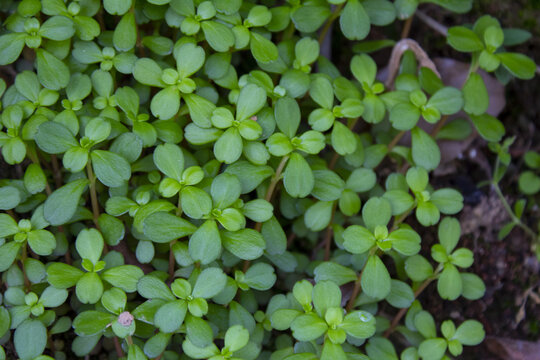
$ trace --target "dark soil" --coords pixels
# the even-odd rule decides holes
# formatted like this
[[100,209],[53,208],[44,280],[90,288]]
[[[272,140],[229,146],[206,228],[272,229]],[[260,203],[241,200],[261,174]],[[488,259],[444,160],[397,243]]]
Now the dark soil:
[[[460,244],[474,251],[475,262],[469,271],[476,273],[484,280],[487,290],[483,299],[476,301],[458,300],[453,302],[441,301],[433,284],[420,296],[425,307],[441,321],[450,318],[459,323],[468,318],[475,318],[483,323],[488,339],[504,338],[537,342],[540,338],[540,265],[531,247],[531,240],[521,229],[515,229],[502,241],[497,240],[498,230],[509,220],[496,194],[486,187],[479,189],[469,186],[489,179],[489,174],[478,165],[493,165],[494,157],[485,142],[476,140],[467,151],[476,153],[475,159],[456,160],[454,166],[457,171],[440,179],[434,178],[432,184],[455,183],[454,187],[461,188],[464,182],[474,196],[473,201],[466,205],[460,216],[464,232]],[[540,150],[540,91],[540,80],[538,76],[530,81],[514,81],[507,85],[507,106],[499,118],[505,125],[508,136],[516,136],[516,140],[511,148],[512,164],[500,185],[510,204],[520,198],[517,187],[517,179],[523,168],[522,157],[527,150]],[[421,8],[446,27],[463,23],[472,23],[482,14],[489,14],[499,19],[503,27],[514,27],[529,30],[533,36],[527,43],[510,50],[524,53],[540,62],[540,0],[495,1],[482,0],[475,2],[474,10],[470,14],[459,16],[443,11],[439,8],[428,6]],[[427,53],[456,58],[460,56],[447,47],[441,52],[445,40],[416,19],[412,26],[410,37],[418,40]],[[490,351],[487,341],[479,346],[465,349],[462,359],[523,359],[517,355],[509,357]],[[534,229],[540,218],[540,213],[537,205],[526,210],[525,221]],[[530,199],[529,204],[540,204],[540,198]],[[540,359],[540,354],[529,354],[528,359]],[[426,34],[423,38],[418,34]]]

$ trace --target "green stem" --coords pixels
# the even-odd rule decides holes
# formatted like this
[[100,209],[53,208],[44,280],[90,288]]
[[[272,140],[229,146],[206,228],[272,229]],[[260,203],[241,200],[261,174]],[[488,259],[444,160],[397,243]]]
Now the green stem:
[[[442,264],[439,264],[433,275],[429,277],[418,287],[414,293],[414,299],[417,299],[420,294],[426,289],[428,285],[438,277],[443,268]],[[392,321],[390,326],[384,334],[384,338],[388,338],[395,330],[400,321],[407,312],[409,308],[402,308],[396,315]]]
[[289,155],[285,155],[281,160],[281,161],[278,166],[269,186],[266,193],[265,200],[269,201],[270,202],[271,200],[276,187],[281,177],[281,175],[286,165],[289,158]]
[[326,36],[333,22],[338,18],[343,7],[345,3],[342,3],[337,6],[332,14],[321,31],[318,41],[320,45],[323,43]]
[[521,219],[517,217],[506,199],[503,194],[498,184],[493,181],[492,186],[494,190],[498,196],[504,208],[508,214],[511,218],[513,223],[515,224],[527,233],[535,242],[539,241],[538,235],[529,227],[521,221]]
[[96,227],[99,229],[98,219],[100,215],[99,206],[96,189],[96,178],[93,172],[91,162],[89,159],[86,166],[87,174],[90,183],[89,187],[90,191],[91,200],[93,215],[93,221]]

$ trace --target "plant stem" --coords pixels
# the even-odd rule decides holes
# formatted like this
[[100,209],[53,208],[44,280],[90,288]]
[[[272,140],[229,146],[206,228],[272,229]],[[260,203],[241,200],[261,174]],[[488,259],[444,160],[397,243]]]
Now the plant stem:
[[406,19],[401,35],[401,39],[404,39],[408,37],[410,32],[412,23],[414,17],[414,13],[413,15]]
[[[409,308],[402,308],[396,315],[393,319],[389,328],[385,331],[384,336],[386,338],[388,338],[395,330],[400,321],[407,312]],[[434,277],[430,277],[424,281],[414,293],[414,299],[416,299],[427,287],[435,278]]]
[[522,222],[520,218],[517,217],[506,199],[503,194],[497,182],[492,181],[492,186],[495,192],[498,196],[504,208],[508,214],[511,218],[513,223],[515,224],[527,233],[535,242],[539,242],[539,237],[532,229]]
[[387,147],[388,148],[388,152],[392,152],[391,151],[397,144],[406,133],[405,131],[401,131],[397,134],[396,134]]
[[124,353],[119,342],[118,337],[114,336],[113,339],[114,344],[116,353],[118,357],[124,357]]
[[289,158],[289,155],[285,155],[281,160],[281,161],[278,166],[265,195],[265,200],[270,202],[271,200],[276,187],[281,177],[281,175],[286,165]]
[[58,159],[53,153],[51,156],[51,162],[53,169],[53,177],[55,181],[56,188],[60,188],[62,185],[62,178],[61,171],[59,166]]
[[93,172],[90,159],[86,164],[87,175],[90,182],[90,187],[89,185],[90,191],[91,200],[93,215],[93,221],[96,227],[99,229],[98,219],[100,215],[99,206],[96,189],[96,178]]
[[332,14],[321,31],[318,41],[320,46],[323,43],[326,36],[333,22],[338,18],[343,7],[345,3],[342,3],[337,6]]
[[332,223],[335,213],[337,206],[337,201],[334,201],[333,205],[332,206],[332,211],[330,221],[325,235],[324,242],[325,249],[324,256],[324,260],[327,261],[330,259],[330,250],[332,241],[332,237],[333,233]]

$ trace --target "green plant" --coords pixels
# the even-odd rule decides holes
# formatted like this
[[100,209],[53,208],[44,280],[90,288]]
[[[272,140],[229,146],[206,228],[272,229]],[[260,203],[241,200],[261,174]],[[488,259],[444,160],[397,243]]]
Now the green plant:
[[[478,69],[495,72],[501,81],[534,77],[535,64],[526,56],[504,50],[527,39],[523,31],[502,29],[496,19],[485,15],[471,27],[452,27],[447,42],[456,50],[472,54],[470,73],[462,90],[444,85],[431,61],[417,44],[390,63],[388,82],[378,81],[379,69],[369,53],[397,43],[392,39],[369,41],[371,27],[390,25],[406,19],[404,37],[419,3],[430,2],[459,13],[470,10],[471,0],[327,0],[291,1],[189,0],[25,0],[3,2],[5,19],[0,42],[0,63],[16,75],[0,82],[1,109],[0,146],[5,163],[0,188],[0,266],[3,285],[0,306],[0,357],[43,360],[84,357],[92,353],[108,353],[114,359],[399,359],[439,360],[461,355],[464,346],[477,346],[484,338],[483,326],[475,320],[438,322],[421,305],[419,296],[434,281],[440,297],[447,300],[482,298],[486,287],[477,275],[462,271],[473,264],[472,251],[458,247],[461,229],[454,216],[464,207],[460,192],[430,183],[429,173],[440,165],[439,139],[461,140],[474,129],[487,141],[498,142],[505,132],[501,121],[485,113],[490,99]],[[333,25],[340,49],[353,43],[355,52],[343,69],[319,51]],[[463,109],[470,120],[447,121]],[[404,336],[407,343],[393,341],[395,332]],[[438,241],[427,241],[436,228]],[[424,123],[437,124],[429,133]],[[410,143],[399,141],[410,132]]]

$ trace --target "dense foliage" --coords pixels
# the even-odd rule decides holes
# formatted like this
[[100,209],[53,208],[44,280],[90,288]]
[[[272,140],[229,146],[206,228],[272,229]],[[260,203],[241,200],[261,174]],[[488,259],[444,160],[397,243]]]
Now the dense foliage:
[[[417,298],[430,285],[446,300],[482,298],[485,288],[481,278],[466,270],[473,264],[473,252],[459,245],[461,229],[455,215],[463,208],[463,197],[457,190],[430,185],[430,174],[442,161],[437,140],[463,140],[474,130],[490,143],[502,141],[505,131],[501,122],[487,113],[489,96],[479,69],[495,73],[501,82],[533,77],[536,65],[525,56],[505,49],[528,39],[523,31],[502,28],[497,20],[485,15],[473,25],[451,27],[446,40],[453,49],[471,55],[471,67],[463,89],[444,85],[433,63],[415,42],[368,38],[373,28],[388,29],[413,16],[419,3],[436,3],[447,11],[468,12],[471,0],[291,0],[285,1],[198,0],[27,0],[2,2],[5,19],[0,37],[0,64],[13,71],[13,79],[0,80],[1,111],[0,146],[4,163],[0,187],[0,270],[2,274],[0,308],[0,359],[66,359],[106,353],[109,359],[306,359],[439,360],[461,355],[464,346],[477,346],[484,338],[483,326],[476,320],[437,322]],[[539,154],[529,153],[525,160],[532,171],[522,174],[521,189],[530,195],[539,191]],[[332,26],[335,49],[352,46],[355,53],[349,60],[334,54],[339,63],[321,55],[321,44],[329,42]],[[371,52],[394,46],[385,82]]]

